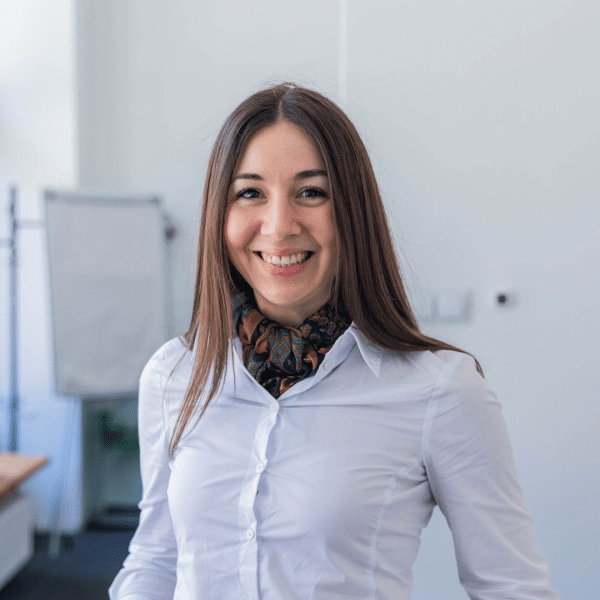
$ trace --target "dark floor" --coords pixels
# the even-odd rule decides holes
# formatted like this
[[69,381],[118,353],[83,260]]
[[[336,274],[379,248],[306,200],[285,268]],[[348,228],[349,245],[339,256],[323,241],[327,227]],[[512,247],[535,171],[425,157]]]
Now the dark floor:
[[58,559],[52,559],[47,555],[48,535],[35,535],[35,553],[31,560],[0,592],[0,600],[108,600],[108,588],[121,567],[126,556],[129,543],[134,532],[130,527],[125,531],[115,531],[99,525],[90,525],[84,532],[71,536],[63,536]]

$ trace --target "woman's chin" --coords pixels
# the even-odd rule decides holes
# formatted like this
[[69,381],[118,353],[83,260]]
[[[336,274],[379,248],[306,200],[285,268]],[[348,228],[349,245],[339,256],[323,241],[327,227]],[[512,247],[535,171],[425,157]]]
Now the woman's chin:
[[322,301],[311,298],[304,301],[298,298],[298,294],[292,295],[270,295],[266,297],[259,295],[255,290],[255,296],[258,309],[264,316],[276,322],[286,326],[298,326],[307,318],[319,310],[327,301],[327,297],[323,296]]

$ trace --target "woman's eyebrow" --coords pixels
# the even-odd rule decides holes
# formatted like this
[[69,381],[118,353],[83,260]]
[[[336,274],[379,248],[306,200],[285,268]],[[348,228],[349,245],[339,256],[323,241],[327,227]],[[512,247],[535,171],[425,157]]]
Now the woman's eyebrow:
[[233,177],[232,181],[234,181],[240,179],[258,180],[262,180],[263,179],[260,175],[253,173],[242,173]]
[[[327,177],[327,171],[320,169],[310,169],[299,172],[295,175],[294,180],[301,180],[319,176]],[[240,179],[255,180],[264,180],[259,174],[253,173],[241,173],[233,177],[232,182]]]
[[310,170],[305,170],[297,173],[294,179],[297,180],[305,179],[314,177],[321,176],[327,177],[327,171],[320,169],[312,169]]

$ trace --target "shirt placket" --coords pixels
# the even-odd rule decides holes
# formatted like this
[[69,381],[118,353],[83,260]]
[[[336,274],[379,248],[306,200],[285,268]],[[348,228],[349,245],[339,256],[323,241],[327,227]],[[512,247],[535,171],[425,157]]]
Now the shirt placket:
[[[271,397],[267,398],[262,394],[260,394],[261,409],[262,413],[256,427],[250,460],[245,480],[241,491],[239,507],[240,547],[240,579],[242,587],[252,600],[259,600],[258,581],[258,564],[257,527],[259,527],[254,508],[260,479],[267,467],[267,446],[273,429],[277,422],[280,406],[277,400]],[[268,395],[263,389],[258,390]]]

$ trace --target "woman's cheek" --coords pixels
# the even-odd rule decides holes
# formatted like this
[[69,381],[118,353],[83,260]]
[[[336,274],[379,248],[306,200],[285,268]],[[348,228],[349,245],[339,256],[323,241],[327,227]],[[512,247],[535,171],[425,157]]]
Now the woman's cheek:
[[226,224],[225,228],[226,240],[227,245],[230,252],[235,249],[243,245],[243,219],[237,210],[233,209],[229,211],[226,220]]

